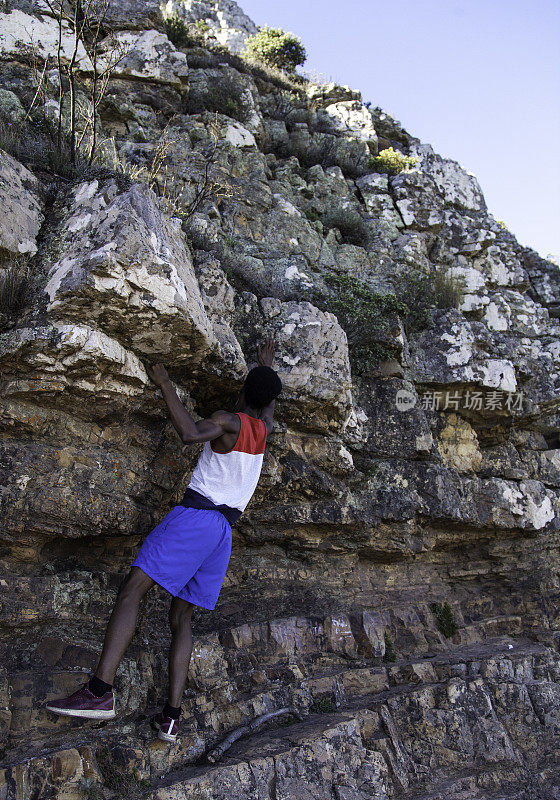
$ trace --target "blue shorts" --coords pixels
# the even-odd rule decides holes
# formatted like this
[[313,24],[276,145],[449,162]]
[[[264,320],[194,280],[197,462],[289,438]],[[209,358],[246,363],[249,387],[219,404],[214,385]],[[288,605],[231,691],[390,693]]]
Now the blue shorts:
[[198,509],[176,505],[146,537],[132,565],[138,567],[171,594],[211,611],[215,607],[227,569],[231,553],[232,538],[231,525],[220,511]]

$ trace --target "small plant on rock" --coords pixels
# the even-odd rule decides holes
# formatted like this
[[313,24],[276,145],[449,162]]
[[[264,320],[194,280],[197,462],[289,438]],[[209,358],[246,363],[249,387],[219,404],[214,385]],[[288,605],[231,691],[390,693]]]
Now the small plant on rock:
[[280,91],[271,93],[267,98],[268,106],[267,112],[274,120],[281,120],[286,123],[290,123],[293,117],[297,115],[302,109],[300,98],[292,91],[285,89],[281,89]]
[[396,174],[413,167],[420,159],[416,156],[407,156],[392,147],[383,150],[376,156],[371,156],[368,162],[368,167],[376,172],[391,174]]
[[397,315],[405,315],[408,311],[407,306],[400,302],[393,293],[385,294],[372,290],[367,283],[350,275],[327,272],[323,276],[328,288],[326,292],[313,288],[303,291],[303,298],[308,300],[321,309],[335,314],[348,337],[350,359],[353,370],[359,374],[366,374],[375,369],[380,361],[394,356],[394,352],[386,343],[389,333],[389,322]]
[[[63,141],[65,127],[69,136],[70,160],[74,168],[78,168],[80,157],[87,157],[88,166],[93,165],[98,149],[99,109],[115,70],[132,49],[131,44],[112,36],[106,38],[106,16],[112,0],[84,0],[74,3],[66,3],[62,0],[45,0],[46,5],[57,23],[59,48],[57,56],[58,85],[57,112],[57,142],[59,155],[62,159]],[[60,57],[60,45],[63,28],[66,24],[72,32],[72,55],[67,62]],[[88,57],[92,70],[84,101],[80,96],[87,86],[82,82],[80,49],[84,50]],[[40,81],[33,103],[43,92]],[[47,117],[43,103],[43,117]],[[66,107],[68,120],[64,121]],[[45,72],[48,62],[48,58],[45,62]]]
[[289,73],[294,73],[297,66],[303,64],[306,59],[306,51],[299,38],[291,33],[285,33],[282,28],[271,28],[264,26],[254,35],[247,38],[243,55],[249,59],[260,61],[267,65],[281,69]]
[[103,780],[103,784],[116,793],[113,800],[127,800],[141,789],[150,787],[151,783],[148,779],[140,777],[137,769],[130,771],[125,769],[121,766],[116,764],[111,752],[109,748],[106,746],[96,753],[96,758]]
[[318,700],[314,700],[310,707],[310,711],[314,713],[331,713],[336,711],[337,707],[335,702],[333,698],[329,697],[324,697]]
[[436,307],[441,308],[458,308],[463,300],[465,288],[464,279],[460,276],[456,276],[451,273],[444,267],[440,266],[436,266],[432,274],[433,278],[434,296]]
[[25,256],[14,256],[9,257],[5,263],[0,264],[0,312],[5,313],[13,312],[19,310],[23,305],[29,281],[30,273],[29,259]]
[[176,15],[169,15],[164,18],[164,26],[165,32],[170,41],[177,47],[192,47],[204,44],[204,32],[195,24],[188,24],[180,17]]
[[396,661],[397,656],[394,648],[392,640],[390,636],[386,630],[384,636],[385,649],[384,660],[392,662]]
[[320,220],[320,216],[316,210],[311,208],[310,209],[306,209],[305,214],[306,218],[311,222],[315,222]]
[[412,269],[392,277],[392,281],[396,295],[407,307],[407,312],[403,318],[405,329],[408,336],[433,327],[432,311],[436,308],[458,308],[464,296],[465,287],[463,278],[452,275],[444,266],[436,265],[425,271],[418,269]]
[[339,230],[345,243],[363,246],[367,243],[368,235],[368,228],[367,224],[357,210],[340,206],[336,206],[328,209],[322,220],[324,228],[329,229],[335,228]]
[[457,632],[458,628],[457,622],[455,621],[451,607],[447,601],[442,604],[437,602],[430,603],[430,609],[434,615],[436,622],[436,626],[441,633],[447,638],[451,637]]
[[198,31],[203,34],[210,32],[210,26],[203,20],[202,19],[198,19],[195,23],[195,25]]

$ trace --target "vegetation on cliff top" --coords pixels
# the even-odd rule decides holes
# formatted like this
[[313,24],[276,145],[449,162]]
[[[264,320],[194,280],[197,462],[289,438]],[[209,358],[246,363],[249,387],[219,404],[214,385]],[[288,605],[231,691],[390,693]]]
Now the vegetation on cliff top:
[[285,70],[289,73],[294,73],[297,66],[303,64],[307,58],[305,49],[300,39],[291,33],[285,33],[282,28],[271,28],[265,25],[254,35],[247,38],[243,55],[249,59],[260,61],[270,66]]
[[375,172],[391,174],[396,174],[412,167],[418,162],[419,156],[407,156],[396,150],[391,146],[380,151],[378,155],[370,157],[368,165]]

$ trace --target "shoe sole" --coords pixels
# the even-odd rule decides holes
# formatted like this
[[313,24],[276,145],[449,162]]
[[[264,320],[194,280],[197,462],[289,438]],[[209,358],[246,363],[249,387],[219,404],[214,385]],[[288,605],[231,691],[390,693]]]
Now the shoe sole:
[[161,740],[168,742],[175,742],[177,738],[177,735],[171,735],[159,730],[158,734],[158,738]]
[[73,709],[62,709],[47,705],[46,704],[45,708],[60,715],[94,719],[110,719],[115,717],[116,713],[114,709],[109,711],[101,710]]
[[168,742],[175,742],[178,734],[173,735],[163,732],[161,728],[158,723],[153,723],[153,725],[158,732],[158,739]]

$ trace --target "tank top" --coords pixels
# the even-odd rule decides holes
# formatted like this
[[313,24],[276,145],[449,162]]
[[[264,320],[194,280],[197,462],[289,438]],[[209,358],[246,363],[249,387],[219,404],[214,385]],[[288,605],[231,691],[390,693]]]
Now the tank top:
[[206,441],[180,505],[220,511],[231,524],[239,518],[248,504],[256,488],[262,468],[267,432],[265,422],[241,412],[235,412],[240,418],[240,430],[235,445],[225,453],[220,453],[214,450],[212,442]]

